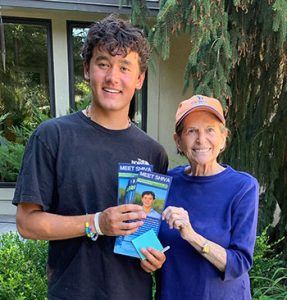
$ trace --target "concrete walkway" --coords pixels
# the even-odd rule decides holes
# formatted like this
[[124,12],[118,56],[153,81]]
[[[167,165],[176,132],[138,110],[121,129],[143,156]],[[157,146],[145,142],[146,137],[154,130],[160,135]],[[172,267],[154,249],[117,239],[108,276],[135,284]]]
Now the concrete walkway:
[[4,233],[11,232],[9,231],[16,232],[17,232],[16,225],[16,217],[12,215],[0,215],[0,235]]

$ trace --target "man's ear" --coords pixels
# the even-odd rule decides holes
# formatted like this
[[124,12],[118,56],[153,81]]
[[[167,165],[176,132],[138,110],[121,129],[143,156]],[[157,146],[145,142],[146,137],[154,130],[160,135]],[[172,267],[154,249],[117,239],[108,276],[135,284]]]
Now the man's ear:
[[84,63],[83,68],[84,75],[84,79],[87,81],[90,81],[89,69],[89,65],[88,63]]
[[136,90],[140,90],[142,87],[144,82],[145,76],[145,72],[144,72],[140,74],[138,78],[136,86]]

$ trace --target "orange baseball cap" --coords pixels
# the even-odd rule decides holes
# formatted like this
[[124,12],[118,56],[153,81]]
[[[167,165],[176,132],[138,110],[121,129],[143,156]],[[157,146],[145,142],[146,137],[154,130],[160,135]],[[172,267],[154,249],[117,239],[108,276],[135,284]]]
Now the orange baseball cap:
[[219,100],[205,96],[199,95],[195,95],[188,99],[181,102],[180,103],[177,110],[176,114],[175,127],[177,128],[178,126],[183,120],[187,115],[193,111],[207,111],[213,114],[225,125],[225,120],[223,110],[223,108]]

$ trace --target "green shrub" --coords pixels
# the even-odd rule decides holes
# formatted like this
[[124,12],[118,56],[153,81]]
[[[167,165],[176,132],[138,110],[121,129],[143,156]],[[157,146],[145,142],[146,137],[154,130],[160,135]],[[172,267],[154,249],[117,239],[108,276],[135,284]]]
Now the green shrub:
[[[0,300],[39,300],[46,299],[47,291],[46,260],[47,261],[48,242],[42,241],[22,240],[17,233],[8,233],[0,236]],[[266,228],[261,235],[257,237],[254,255],[254,264],[250,272],[252,300],[287,300],[287,268],[285,267],[280,255],[272,255],[272,249],[279,241],[269,245],[269,238]],[[153,300],[155,291],[155,279],[153,274]]]
[[15,182],[18,175],[21,163],[24,152],[24,145],[16,143],[6,140],[1,140],[3,141],[1,145],[0,146],[0,181],[3,182]]
[[46,274],[47,246],[47,241],[40,241],[24,240],[15,233],[7,233],[0,236],[0,300],[38,300],[47,299],[47,278]]
[[287,298],[287,268],[281,267],[276,270],[270,277],[261,276],[257,276],[257,280],[261,281],[260,282],[260,287],[253,289],[253,300],[286,300]]
[[274,255],[272,250],[281,240],[271,244],[269,242],[269,237],[267,233],[268,227],[262,232],[261,236],[257,236],[254,254],[254,263],[250,273],[251,284],[253,300],[287,300],[287,268],[285,267],[280,254]]
[[[44,121],[48,119],[48,116],[42,112],[39,108],[33,107],[32,113],[29,119],[23,121],[20,126],[13,126],[9,127],[10,132],[15,136],[15,140],[11,141],[5,138],[4,134],[0,130],[0,182],[15,182],[17,178],[19,172],[22,159],[24,153],[25,145],[28,139],[37,126]],[[0,127],[9,115],[10,114],[6,114],[0,117]]]

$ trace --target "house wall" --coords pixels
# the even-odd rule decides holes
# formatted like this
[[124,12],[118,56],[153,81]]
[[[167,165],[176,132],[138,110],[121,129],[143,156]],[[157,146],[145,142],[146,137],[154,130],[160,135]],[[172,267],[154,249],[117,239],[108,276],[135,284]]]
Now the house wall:
[[[113,13],[118,10],[121,13],[129,13],[131,5],[130,1],[127,3],[123,3],[119,9],[119,0],[92,0],[94,1],[86,0],[59,0],[61,1],[53,0],[1,0],[1,4],[4,8],[4,6],[26,8],[51,9],[69,11],[78,11],[99,13],[100,12],[109,13]],[[158,0],[147,0],[146,3],[149,10],[152,15],[154,15],[158,12],[159,2]]]
[[67,26],[66,24],[67,20],[74,21],[94,21],[98,18],[100,18],[104,15],[94,13],[72,12],[50,10],[28,9],[8,9],[2,8],[1,12],[3,16],[5,16],[46,19],[51,20],[52,26],[52,37],[53,59],[54,76],[55,98],[55,104],[56,116],[58,116],[66,114],[69,108],[69,89],[68,66],[68,53],[67,30]]
[[0,188],[0,215],[15,215],[16,211],[16,207],[11,203],[14,193],[14,188]]
[[[174,116],[178,103],[185,98],[182,94],[184,68],[188,56],[189,48],[188,38],[184,36],[173,40],[169,59],[164,61],[154,55],[149,69],[148,78],[148,94],[147,117],[147,133],[160,142],[166,149],[171,161],[171,167],[178,162],[172,135],[174,128]],[[102,14],[82,12],[30,9],[2,8],[1,11],[2,16],[6,16],[47,19],[51,20],[52,28],[53,61],[54,75],[55,99],[56,116],[64,115],[68,111],[69,105],[68,55],[67,42],[67,34],[66,21],[94,21],[106,15]],[[11,200],[13,196],[13,189],[0,189],[0,214],[15,214],[15,208],[11,204]],[[186,95],[190,95],[189,91]]]
[[[154,55],[149,69],[148,80],[148,100],[147,123],[147,133],[160,142],[166,149],[170,156],[175,156],[175,149],[172,134],[174,129],[173,122],[176,109],[179,101],[185,98],[182,94],[184,70],[189,51],[189,45],[187,36],[173,39],[171,48],[170,57],[167,61],[163,61]],[[1,12],[3,16],[8,16],[45,19],[50,19],[52,23],[53,64],[54,70],[55,102],[56,116],[65,115],[69,108],[69,96],[68,63],[67,34],[66,20],[79,21],[94,21],[106,15],[102,14],[82,12],[48,10],[30,9],[10,9],[2,8]],[[191,95],[191,92],[187,92],[186,95]]]
[[169,156],[171,166],[181,161],[181,160],[176,153],[176,148],[173,139],[175,113],[177,109],[179,102],[191,96],[191,91],[189,88],[183,96],[183,89],[184,83],[183,79],[185,67],[189,53],[189,41],[187,36],[180,36],[172,39],[169,59],[165,61],[159,58],[155,59],[155,68],[151,67],[149,73],[148,98],[148,107],[147,132],[158,140],[165,148]]

